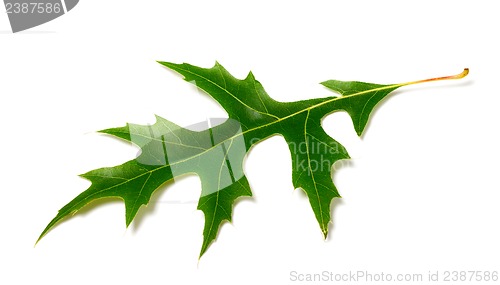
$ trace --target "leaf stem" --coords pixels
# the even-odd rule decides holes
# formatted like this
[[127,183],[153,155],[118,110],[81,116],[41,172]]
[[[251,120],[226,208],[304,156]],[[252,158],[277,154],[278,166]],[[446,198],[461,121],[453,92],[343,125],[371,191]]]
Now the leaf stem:
[[404,86],[416,84],[427,82],[437,81],[446,80],[459,79],[463,78],[468,75],[469,71],[469,69],[468,68],[464,68],[463,72],[462,72],[459,74],[449,76],[439,77],[421,80],[404,83],[403,83],[399,85]]

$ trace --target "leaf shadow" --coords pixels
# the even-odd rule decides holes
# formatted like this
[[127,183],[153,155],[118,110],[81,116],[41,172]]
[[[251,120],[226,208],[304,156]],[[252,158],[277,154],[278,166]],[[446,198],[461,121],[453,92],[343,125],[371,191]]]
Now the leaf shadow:
[[[325,241],[330,241],[332,238],[336,224],[337,214],[336,216],[337,209],[345,205],[345,200],[342,198],[336,198],[331,201],[330,209],[331,221],[328,226],[328,234]],[[332,172],[332,180],[336,186],[335,177],[339,171],[337,170],[345,168],[352,167],[356,164],[353,159],[345,159],[341,160],[335,162],[332,167],[333,171]],[[342,190],[338,190],[339,192]]]
[[158,204],[188,204],[195,201],[187,201],[185,202],[172,200],[170,201],[160,201],[160,196],[165,194],[165,190],[176,182],[180,182],[194,175],[183,175],[175,178],[164,183],[152,193],[150,200],[148,204],[141,207],[134,218],[130,226],[132,233],[136,234],[138,232],[144,221],[145,217],[156,212]]
[[123,205],[123,201],[121,198],[117,197],[106,197],[104,198],[100,198],[93,201],[86,205],[76,212],[74,216],[85,216],[87,215],[91,212],[98,208],[105,207],[112,205],[120,204]]
[[325,242],[328,242],[333,239],[332,237],[333,235],[336,223],[335,221],[336,219],[336,215],[335,213],[337,209],[338,208],[344,205],[345,205],[345,201],[341,198],[335,198],[337,199],[333,199],[330,207],[331,211],[331,216],[332,221],[329,223],[328,228],[328,234],[325,240]]

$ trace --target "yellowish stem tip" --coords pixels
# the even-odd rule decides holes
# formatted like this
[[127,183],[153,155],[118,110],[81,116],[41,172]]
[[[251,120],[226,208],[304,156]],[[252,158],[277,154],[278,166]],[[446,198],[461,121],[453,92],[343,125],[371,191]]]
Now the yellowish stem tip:
[[464,68],[464,70],[459,74],[454,75],[450,76],[439,77],[422,80],[409,82],[400,85],[409,85],[427,82],[438,81],[444,80],[459,79],[463,78],[469,74],[469,68]]
[[469,74],[469,68],[464,68],[463,72],[454,76],[450,76],[449,80],[450,79],[459,79],[463,78]]

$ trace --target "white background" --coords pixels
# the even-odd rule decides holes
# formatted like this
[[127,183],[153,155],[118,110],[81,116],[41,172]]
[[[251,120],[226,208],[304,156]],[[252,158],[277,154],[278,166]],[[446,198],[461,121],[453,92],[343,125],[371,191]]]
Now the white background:
[[[365,270],[375,273],[424,273],[439,270],[500,270],[498,162],[500,158],[498,131],[500,95],[497,86],[500,66],[498,36],[500,21],[494,1],[403,1],[263,1],[248,1],[237,5],[234,1],[81,1],[72,11],[58,19],[25,32],[12,35],[6,14],[0,14],[0,117],[1,129],[0,284],[17,284],[211,284],[290,284],[290,272],[317,273],[325,270],[337,273]],[[243,78],[250,69],[272,97],[283,102],[331,95],[319,82],[330,79],[355,80],[378,83],[395,83],[460,73],[465,66],[471,71],[467,79],[406,87],[380,105],[361,139],[357,137],[346,113],[333,114],[322,122],[326,131],[345,145],[354,160],[339,166],[333,178],[344,199],[334,205],[331,235],[325,242],[305,195],[292,187],[290,154],[282,137],[273,137],[253,148],[244,165],[255,198],[242,200],[235,206],[232,224],[224,224],[216,241],[199,261],[198,256],[202,241],[203,214],[195,208],[201,185],[197,177],[187,177],[155,193],[152,204],[142,208],[131,227],[125,228],[123,202],[112,200],[89,207],[56,227],[34,248],[39,234],[62,206],[88,187],[89,182],[76,176],[95,168],[116,165],[134,157],[138,149],[112,138],[94,133],[100,129],[122,126],[127,122],[154,123],[154,113],[184,126],[213,117],[227,116],[221,107],[173,73],[154,61],[186,62],[208,68],[217,60],[237,77]],[[466,282],[460,284],[493,284]]]

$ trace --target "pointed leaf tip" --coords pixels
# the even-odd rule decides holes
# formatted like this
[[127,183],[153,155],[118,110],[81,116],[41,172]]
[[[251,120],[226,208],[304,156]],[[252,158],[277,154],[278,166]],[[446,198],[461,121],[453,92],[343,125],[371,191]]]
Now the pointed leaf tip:
[[180,64],[171,63],[173,62],[159,61],[155,61],[158,63],[170,69],[173,69],[174,67],[179,65]]
[[249,79],[251,80],[255,80],[255,77],[252,71],[249,71],[245,79],[245,80]]
[[167,66],[168,67],[169,62],[161,61],[157,60],[156,62],[164,66]]

